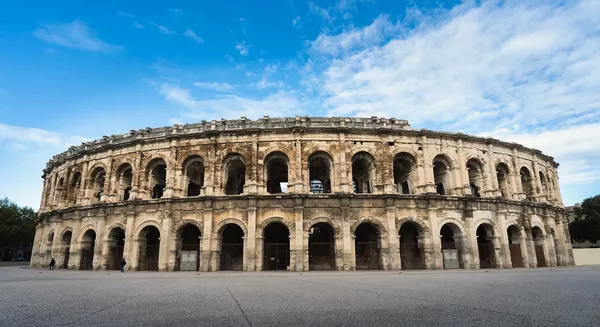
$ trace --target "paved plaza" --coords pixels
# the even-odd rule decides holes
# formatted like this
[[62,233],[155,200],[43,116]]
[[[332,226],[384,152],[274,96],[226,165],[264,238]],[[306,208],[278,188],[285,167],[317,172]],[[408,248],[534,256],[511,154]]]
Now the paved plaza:
[[600,326],[600,267],[576,267],[500,270],[381,272],[263,273],[129,272],[124,274],[114,271],[61,271],[36,270],[23,267],[0,267],[0,326],[275,326],[567,326]]

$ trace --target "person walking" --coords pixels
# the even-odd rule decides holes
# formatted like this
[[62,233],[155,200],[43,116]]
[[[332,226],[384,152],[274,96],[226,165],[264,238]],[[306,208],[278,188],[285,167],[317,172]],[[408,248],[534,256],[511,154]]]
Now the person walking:
[[124,273],[125,271],[126,262],[125,258],[122,258],[121,265],[121,273]]
[[54,258],[51,258],[50,264],[49,266],[49,270],[54,270],[55,263],[56,263]]

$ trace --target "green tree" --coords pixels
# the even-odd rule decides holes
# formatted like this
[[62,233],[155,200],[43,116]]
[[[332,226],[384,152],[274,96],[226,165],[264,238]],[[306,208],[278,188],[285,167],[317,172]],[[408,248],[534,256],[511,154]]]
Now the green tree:
[[36,218],[37,214],[31,207],[22,207],[11,201],[7,198],[4,198],[0,200],[0,245],[18,246],[19,244],[28,245],[32,243],[35,235]]
[[585,199],[582,203],[580,207],[576,208],[575,213],[575,220],[569,224],[569,231],[573,240],[580,242],[587,241],[594,243],[600,240],[600,194],[593,197]]

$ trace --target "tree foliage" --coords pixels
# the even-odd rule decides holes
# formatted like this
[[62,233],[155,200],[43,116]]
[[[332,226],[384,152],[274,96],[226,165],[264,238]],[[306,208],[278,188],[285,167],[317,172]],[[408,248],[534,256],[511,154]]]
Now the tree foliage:
[[35,232],[36,218],[37,214],[31,207],[22,207],[11,201],[7,198],[0,199],[0,245],[27,245],[32,243],[34,238]]
[[600,195],[585,199],[582,203],[581,206],[575,209],[575,221],[569,224],[569,231],[573,240],[580,242],[587,241],[594,243],[600,240]]

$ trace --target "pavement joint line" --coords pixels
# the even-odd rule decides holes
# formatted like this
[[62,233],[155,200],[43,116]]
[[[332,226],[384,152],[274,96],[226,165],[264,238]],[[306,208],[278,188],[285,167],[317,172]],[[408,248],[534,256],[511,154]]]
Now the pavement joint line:
[[83,316],[68,323],[64,324],[60,324],[57,326],[66,326],[75,324],[77,322],[90,317],[96,314],[111,308],[115,306],[137,297],[141,294],[137,294],[119,301],[117,302],[106,306],[87,315]]
[[231,291],[225,283],[221,280],[221,281],[225,287],[236,304],[238,308],[242,314],[249,325],[249,326],[253,327],[253,324],[252,324],[239,303]]
[[341,285],[334,283],[315,282],[310,280],[306,280],[301,278],[293,278],[303,281],[315,284],[320,284],[328,286],[332,286],[335,285],[340,287],[345,288],[366,292],[395,297],[399,297],[412,300],[418,300],[425,303],[442,304],[464,308],[474,310],[478,310],[500,314],[524,317],[533,320],[537,319],[543,321],[554,323],[567,323],[571,326],[588,327],[584,325],[578,325],[571,322],[566,322],[558,320],[545,319],[545,318],[532,317],[526,314],[502,311],[476,307],[465,305],[458,304],[450,302],[445,302],[425,299],[421,298],[413,297],[397,294],[392,294],[384,292],[365,289]]

